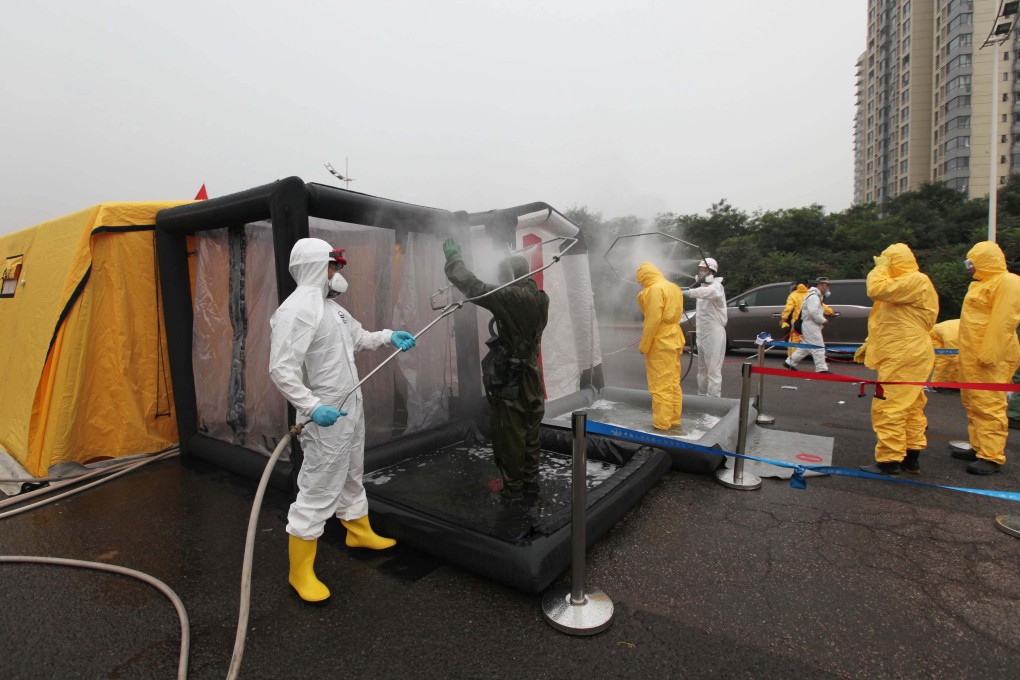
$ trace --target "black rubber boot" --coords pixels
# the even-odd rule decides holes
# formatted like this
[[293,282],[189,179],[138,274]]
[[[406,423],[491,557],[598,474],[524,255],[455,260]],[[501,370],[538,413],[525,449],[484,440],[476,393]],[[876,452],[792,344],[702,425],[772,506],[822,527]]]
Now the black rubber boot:
[[966,471],[969,473],[979,475],[990,475],[999,472],[1003,466],[987,459],[978,459],[977,461],[973,462],[966,467]]
[[913,474],[920,474],[919,456],[921,452],[920,450],[907,450],[906,455],[900,466],[903,471]]
[[872,473],[893,476],[898,476],[901,472],[900,462],[892,461],[894,462],[885,462],[859,466],[859,469],[863,471]]
[[951,452],[951,456],[955,459],[968,461],[972,462],[978,460],[977,451],[972,448],[965,452],[963,451],[957,451],[955,450]]

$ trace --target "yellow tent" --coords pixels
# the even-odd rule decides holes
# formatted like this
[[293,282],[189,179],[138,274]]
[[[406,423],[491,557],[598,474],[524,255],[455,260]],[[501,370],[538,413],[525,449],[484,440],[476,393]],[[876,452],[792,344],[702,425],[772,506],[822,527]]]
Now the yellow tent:
[[156,203],[107,203],[0,237],[0,269],[4,277],[0,293],[0,446],[33,475],[44,476],[51,465],[65,461],[82,462],[158,451],[178,441],[157,277],[154,227],[156,212],[183,202]]

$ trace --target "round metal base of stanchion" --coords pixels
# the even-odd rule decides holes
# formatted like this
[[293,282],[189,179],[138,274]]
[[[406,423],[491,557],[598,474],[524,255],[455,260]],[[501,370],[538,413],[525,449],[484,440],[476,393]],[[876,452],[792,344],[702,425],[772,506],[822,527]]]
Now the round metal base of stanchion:
[[759,414],[756,418],[755,422],[759,425],[773,425],[775,422],[775,418],[769,415]]
[[1020,538],[1020,516],[1016,515],[1000,515],[996,517],[996,526],[1002,531],[1014,537]]
[[593,635],[604,631],[611,625],[614,613],[614,606],[612,600],[598,588],[589,588],[584,591],[586,601],[580,605],[571,605],[571,585],[565,584],[551,587],[543,596],[542,603],[543,614],[548,624],[561,632],[574,635]]
[[759,489],[762,485],[761,479],[755,475],[744,471],[739,483],[734,480],[734,470],[730,468],[723,468],[716,471],[716,478],[719,483],[729,488],[741,490],[754,490]]
[[969,441],[963,440],[954,440],[949,442],[949,447],[951,451],[958,451],[965,452],[970,450],[971,448]]

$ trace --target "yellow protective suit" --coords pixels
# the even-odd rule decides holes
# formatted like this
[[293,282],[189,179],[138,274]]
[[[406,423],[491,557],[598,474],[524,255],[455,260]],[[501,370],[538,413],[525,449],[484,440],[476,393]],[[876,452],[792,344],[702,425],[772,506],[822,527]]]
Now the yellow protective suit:
[[667,429],[681,423],[682,395],[680,384],[680,356],[685,344],[685,338],[679,325],[683,311],[683,296],[680,288],[666,279],[658,268],[647,262],[640,265],[637,271],[637,279],[643,288],[636,298],[644,316],[643,332],[638,350],[645,356],[647,382],[652,398],[653,425],[657,429]]
[[[783,310],[781,318],[781,330],[789,329],[789,336],[787,341],[793,343],[800,343],[803,339],[802,335],[793,330],[792,325],[800,313],[801,307],[808,293],[808,287],[803,284],[797,284],[796,288],[792,291],[788,297]],[[832,316],[833,310],[822,302],[823,314],[826,316]],[[788,346],[787,351],[788,357],[792,355],[796,348]]]
[[[995,242],[985,241],[975,245],[967,254],[976,270],[962,306],[959,329],[959,371],[961,382],[1010,383],[1020,358],[1020,346],[1016,333],[1020,317],[1020,277],[1007,271],[1004,254]],[[961,390],[961,399],[967,413],[970,444],[980,458],[1004,465],[1006,458],[1004,452],[1008,429],[1006,412],[1007,404],[1002,392],[974,390]]]
[[[931,335],[935,349],[958,349],[959,319],[953,319],[937,323],[931,331]],[[931,382],[959,382],[958,367],[958,355],[950,355],[936,354]]]
[[[934,351],[930,332],[936,321],[939,307],[936,291],[928,276],[920,272],[914,255],[907,245],[899,243],[887,247],[882,254],[889,264],[877,264],[867,276],[867,294],[874,302],[869,318],[865,365],[877,371],[878,381],[926,381],[934,363]],[[873,399],[871,412],[873,428],[877,438],[875,457],[878,463],[902,462],[908,450],[922,451],[926,446],[924,407],[927,401],[922,386],[904,385],[883,385],[885,399]]]

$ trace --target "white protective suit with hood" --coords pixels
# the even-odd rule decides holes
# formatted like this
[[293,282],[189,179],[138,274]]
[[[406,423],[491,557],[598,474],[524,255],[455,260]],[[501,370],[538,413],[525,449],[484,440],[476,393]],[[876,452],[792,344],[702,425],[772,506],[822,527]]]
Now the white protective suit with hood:
[[717,397],[721,396],[722,366],[726,350],[726,333],[725,329],[728,319],[725,294],[722,282],[722,277],[710,276],[698,287],[684,290],[683,295],[697,300],[695,317],[696,327],[696,343],[698,351],[698,371],[697,375],[699,395]]
[[[296,409],[299,422],[307,419],[318,405],[340,406],[340,402],[359,380],[354,361],[354,352],[379,348],[389,344],[393,331],[368,332],[345,310],[327,297],[327,266],[332,246],[322,239],[300,239],[292,249],[289,270],[298,288],[284,301],[271,318],[270,376],[276,386]],[[298,476],[298,494],[289,511],[287,533],[305,540],[317,539],[322,533],[325,521],[334,514],[341,520],[352,520],[368,515],[368,503],[362,481],[365,432],[362,394],[359,388],[341,408],[348,413],[326,428],[309,421],[299,437],[305,458]]]

